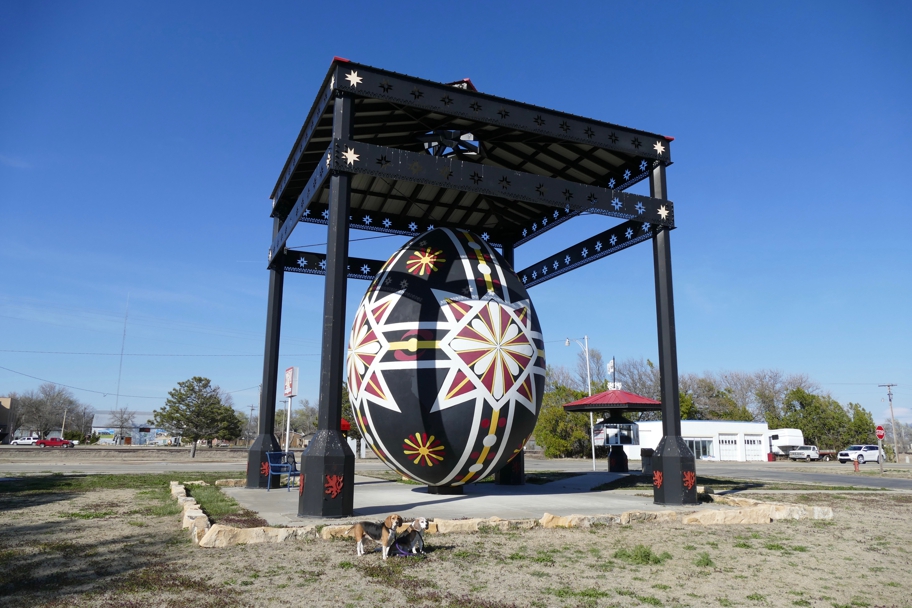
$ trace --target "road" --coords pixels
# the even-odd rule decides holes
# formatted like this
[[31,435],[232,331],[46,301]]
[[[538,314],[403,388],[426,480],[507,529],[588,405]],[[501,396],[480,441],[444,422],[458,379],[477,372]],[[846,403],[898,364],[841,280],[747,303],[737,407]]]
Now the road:
[[[201,451],[199,458],[191,460],[187,454],[176,456],[174,451],[156,452],[149,450],[119,450],[94,451],[89,448],[42,450],[35,448],[12,446],[0,446],[0,474],[71,473],[102,473],[223,472],[245,471],[246,460],[242,451],[233,450],[229,452]],[[772,462],[724,462],[698,461],[697,468],[698,475],[724,478],[878,488],[912,491],[912,478],[905,479],[879,475],[879,466],[873,463],[862,465],[860,474],[854,474],[852,464],[814,462],[810,463]],[[540,459],[526,458],[526,470],[592,471],[592,461],[587,459]],[[386,466],[374,459],[360,460],[356,460],[356,470],[384,470]],[[912,464],[885,464],[889,470],[900,470],[912,477]],[[603,459],[596,462],[597,471],[607,471],[607,461]],[[639,462],[633,461],[631,465],[638,468]]]

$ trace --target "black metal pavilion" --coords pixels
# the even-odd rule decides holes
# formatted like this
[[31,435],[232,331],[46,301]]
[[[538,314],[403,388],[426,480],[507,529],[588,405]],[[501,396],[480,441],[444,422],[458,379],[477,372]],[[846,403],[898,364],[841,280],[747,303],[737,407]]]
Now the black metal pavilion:
[[[674,205],[667,199],[666,167],[671,164],[671,138],[480,93],[469,80],[438,84],[335,57],[272,194],[273,238],[269,253],[269,286],[266,335],[258,436],[248,455],[247,488],[267,487],[266,452],[280,450],[272,431],[274,424],[284,275],[288,272],[325,275],[318,432],[303,458],[299,516],[341,517],[353,514],[354,456],[339,430],[345,358],[345,303],[348,278],[372,280],[385,261],[348,257],[350,228],[412,237],[435,227],[466,228],[499,248],[512,266],[515,248],[586,212],[627,220],[516,272],[527,288],[649,239],[653,245],[663,428],[664,437],[654,457],[654,499],[661,504],[695,504],[695,459],[681,438],[669,232],[674,228]],[[298,222],[328,225],[327,254],[287,250],[286,243]],[[501,484],[523,483],[523,463],[520,455],[497,475]],[[635,195],[624,190],[648,178],[651,196]]]

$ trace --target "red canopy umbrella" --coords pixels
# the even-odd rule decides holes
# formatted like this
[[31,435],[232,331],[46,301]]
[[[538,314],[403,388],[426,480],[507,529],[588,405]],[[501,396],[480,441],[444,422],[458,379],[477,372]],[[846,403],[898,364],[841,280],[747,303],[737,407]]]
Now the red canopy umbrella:
[[340,429],[341,431],[345,432],[350,431],[351,427],[351,423],[344,418],[341,418]]
[[657,401],[632,393],[621,390],[608,390],[564,405],[565,411],[584,412],[593,412],[609,410],[648,411],[657,411],[661,409],[661,403]]

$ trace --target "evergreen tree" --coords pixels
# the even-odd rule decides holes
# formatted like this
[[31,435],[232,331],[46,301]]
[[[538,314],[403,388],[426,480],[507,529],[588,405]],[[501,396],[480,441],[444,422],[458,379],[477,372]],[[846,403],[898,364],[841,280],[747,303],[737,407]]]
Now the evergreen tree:
[[191,457],[195,457],[197,441],[204,439],[209,440],[217,438],[227,440],[238,439],[243,433],[243,426],[232,408],[224,403],[219,387],[212,384],[208,378],[194,377],[189,380],[178,383],[177,387],[171,390],[163,408],[153,412],[155,426],[166,429],[191,441]]

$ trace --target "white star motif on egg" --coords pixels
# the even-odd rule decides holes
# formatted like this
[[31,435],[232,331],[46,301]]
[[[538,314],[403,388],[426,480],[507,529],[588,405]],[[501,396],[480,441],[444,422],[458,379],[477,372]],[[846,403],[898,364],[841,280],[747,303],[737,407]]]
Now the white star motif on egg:
[[359,160],[360,155],[355,153],[354,148],[347,147],[346,152],[342,155],[346,160],[348,165],[352,165]]
[[363,79],[357,75],[357,71],[354,70],[345,76],[346,79],[353,88],[356,88],[357,85],[361,83]]
[[664,153],[665,149],[664,145],[661,142],[657,141],[654,145],[653,147],[658,155],[662,155]]

